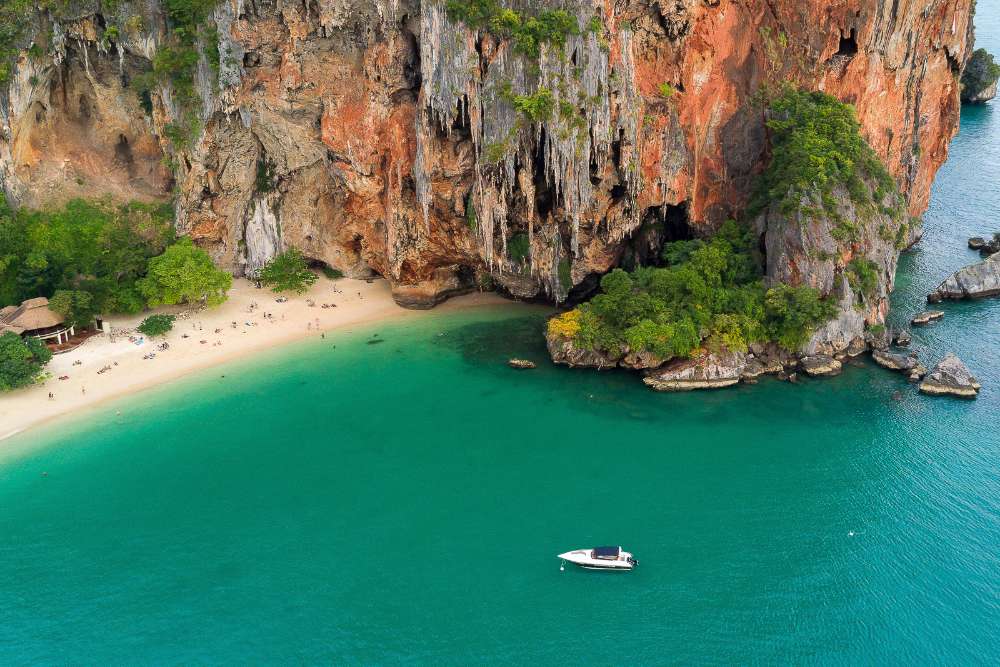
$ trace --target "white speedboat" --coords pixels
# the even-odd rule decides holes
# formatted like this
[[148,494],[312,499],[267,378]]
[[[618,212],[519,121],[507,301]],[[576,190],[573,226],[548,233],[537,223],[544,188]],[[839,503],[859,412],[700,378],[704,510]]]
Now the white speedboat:
[[565,552],[557,556],[564,561],[575,564],[585,569],[602,570],[628,571],[633,569],[638,563],[631,553],[623,551],[619,545],[612,547],[598,547],[590,549],[582,549]]

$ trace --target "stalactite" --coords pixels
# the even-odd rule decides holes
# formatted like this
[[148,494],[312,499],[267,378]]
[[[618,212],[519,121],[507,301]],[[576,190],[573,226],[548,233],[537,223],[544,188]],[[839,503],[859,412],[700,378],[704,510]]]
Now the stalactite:
[[[564,45],[542,44],[537,62],[513,52],[511,43],[501,42],[485,61],[475,46],[481,37],[464,25],[450,20],[441,2],[424,2],[421,11],[421,63],[423,74],[417,132],[418,147],[414,175],[418,197],[426,220],[433,195],[430,177],[434,167],[428,145],[436,128],[448,135],[457,120],[467,121],[477,154],[473,200],[477,208],[477,227],[483,259],[491,268],[514,267],[507,257],[508,222],[517,196],[527,200],[527,224],[530,246],[535,249],[536,223],[557,230],[545,242],[560,242],[559,221],[564,219],[570,226],[569,257],[558,256],[554,262],[575,257],[579,251],[580,227],[591,211],[595,195],[591,177],[591,163],[601,172],[607,168],[613,139],[623,134],[629,162],[620,175],[633,202],[639,186],[634,147],[637,141],[639,103],[635,87],[630,31],[621,33],[613,78],[610,54],[597,33],[591,30],[568,36]],[[510,97],[535,95],[543,87],[552,94],[554,111],[550,117],[534,122],[515,111]],[[560,214],[536,222],[535,189],[529,174],[537,167],[551,189]],[[531,270],[555,296],[564,292],[549,262],[537,273],[534,250],[531,255]],[[593,5],[581,1],[570,7],[582,27],[592,18]],[[639,217],[634,205],[629,208],[636,225]],[[541,155],[541,165],[535,165],[535,155]]]

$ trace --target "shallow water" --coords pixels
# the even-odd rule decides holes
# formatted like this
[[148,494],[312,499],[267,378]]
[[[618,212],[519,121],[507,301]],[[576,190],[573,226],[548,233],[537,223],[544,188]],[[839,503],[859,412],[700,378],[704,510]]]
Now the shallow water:
[[[329,662],[394,663],[764,662],[996,664],[1000,657],[1000,439],[993,425],[1000,408],[1000,299],[944,306],[945,320],[915,332],[914,346],[931,359],[954,350],[978,373],[984,389],[976,402],[921,397],[902,377],[868,365],[831,380],[788,385],[772,381],[715,393],[664,395],[647,391],[633,375],[541,368],[517,373],[503,364],[512,355],[545,360],[538,333],[545,309],[510,306],[354,331],[211,371],[82,418],[63,420],[5,443],[0,478],[0,656],[3,664]],[[924,242],[901,262],[894,317],[904,322],[945,275],[978,257],[964,247],[967,236],[1000,230],[1000,113],[990,106],[963,111],[963,129],[935,186]],[[627,575],[559,569],[556,552],[602,543],[624,544],[642,563]],[[997,33],[997,11],[980,2],[980,43]]]

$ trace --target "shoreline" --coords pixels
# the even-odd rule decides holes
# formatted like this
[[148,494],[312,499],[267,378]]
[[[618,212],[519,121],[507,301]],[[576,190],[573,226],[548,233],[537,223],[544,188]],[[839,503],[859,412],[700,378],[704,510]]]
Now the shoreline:
[[[246,279],[235,279],[227,301],[216,308],[196,309],[181,307],[163,308],[133,316],[115,316],[106,320],[106,328],[133,330],[146,317],[154,312],[178,315],[169,334],[151,340],[141,334],[142,344],[131,343],[127,334],[111,336],[107,333],[94,336],[77,349],[55,356],[45,369],[51,376],[43,382],[0,396],[0,443],[58,418],[83,413],[109,402],[184,378],[188,374],[214,367],[267,350],[357,326],[485,306],[496,306],[512,303],[493,293],[478,293],[452,298],[431,311],[409,310],[396,305],[386,280],[365,281],[344,278],[331,281],[322,277],[303,295],[280,295],[255,287]],[[157,349],[164,341],[170,345],[165,351]],[[280,296],[288,297],[284,303],[275,301]]]

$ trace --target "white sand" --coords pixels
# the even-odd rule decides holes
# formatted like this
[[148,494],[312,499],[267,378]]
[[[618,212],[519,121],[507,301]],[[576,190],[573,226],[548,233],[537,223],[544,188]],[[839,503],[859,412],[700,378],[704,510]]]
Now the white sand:
[[[0,396],[0,440],[50,419],[181,377],[195,370],[206,368],[258,351],[341,328],[393,318],[426,316],[426,311],[403,310],[392,300],[388,284],[382,280],[370,282],[346,279],[331,281],[321,277],[305,295],[286,295],[289,301],[278,304],[275,293],[257,288],[245,280],[235,280],[227,302],[218,307],[193,311],[184,308],[158,309],[179,315],[170,334],[137,345],[121,335],[112,343],[108,334],[96,335],[74,351],[54,356],[47,369],[53,377],[38,385]],[[436,312],[507,302],[494,294],[475,294],[453,299],[437,308]],[[104,328],[134,329],[148,313],[137,316],[116,317],[106,322]],[[168,351],[155,350],[163,340],[170,344]],[[335,308],[322,309],[322,303],[337,304]],[[157,353],[154,359],[144,359],[144,354]],[[104,366],[112,366],[105,373],[97,373]],[[309,298],[316,304],[308,307]],[[273,315],[265,320],[265,312]]]

